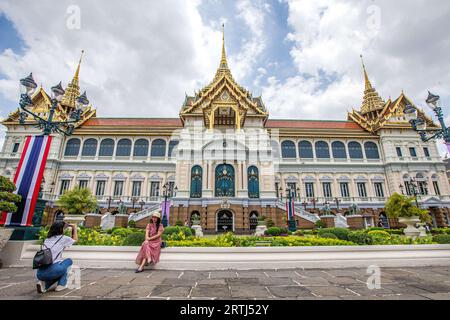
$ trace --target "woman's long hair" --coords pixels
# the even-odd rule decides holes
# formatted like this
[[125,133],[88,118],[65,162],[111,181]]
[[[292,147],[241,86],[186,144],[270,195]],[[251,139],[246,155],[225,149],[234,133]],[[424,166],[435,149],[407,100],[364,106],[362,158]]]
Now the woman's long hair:
[[53,223],[49,230],[47,237],[47,238],[51,238],[55,236],[59,236],[64,234],[64,229],[66,225],[66,223],[62,221],[58,221],[54,223]]
[[160,218],[156,218],[158,219],[156,223],[156,233],[157,235],[160,226],[161,220]]

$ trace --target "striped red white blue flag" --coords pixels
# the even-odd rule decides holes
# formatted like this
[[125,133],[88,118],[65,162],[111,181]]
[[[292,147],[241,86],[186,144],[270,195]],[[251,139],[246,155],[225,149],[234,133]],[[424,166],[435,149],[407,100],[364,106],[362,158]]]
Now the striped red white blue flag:
[[13,181],[18,189],[14,192],[22,196],[22,200],[18,207],[17,213],[3,213],[0,224],[7,226],[32,226],[32,220],[43,176],[52,139],[52,136],[28,136],[25,142],[25,144],[18,166],[15,176]]
[[292,220],[294,219],[295,211],[294,197],[291,198],[291,199],[286,202],[287,222],[288,221]]

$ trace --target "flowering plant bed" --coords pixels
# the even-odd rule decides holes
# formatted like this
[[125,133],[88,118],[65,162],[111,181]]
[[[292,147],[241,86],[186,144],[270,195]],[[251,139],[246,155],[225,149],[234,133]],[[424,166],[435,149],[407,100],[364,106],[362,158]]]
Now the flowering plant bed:
[[[283,236],[266,236],[262,237],[248,236],[237,236],[232,233],[211,237],[200,238],[193,236],[191,229],[184,227],[167,227],[163,235],[163,239],[167,242],[168,247],[258,247],[262,246],[279,247],[333,246],[383,245],[411,245],[445,243],[447,238],[443,239],[429,236],[425,238],[421,238],[414,240],[398,234],[400,232],[390,232],[376,228],[367,230],[353,231],[339,228],[321,229],[316,232],[298,232],[293,235]],[[79,239],[76,245],[83,246],[140,246],[145,240],[145,231],[132,228],[115,228],[106,231],[95,229],[80,228],[78,235]],[[45,238],[49,228],[44,228],[41,232],[41,241]]]

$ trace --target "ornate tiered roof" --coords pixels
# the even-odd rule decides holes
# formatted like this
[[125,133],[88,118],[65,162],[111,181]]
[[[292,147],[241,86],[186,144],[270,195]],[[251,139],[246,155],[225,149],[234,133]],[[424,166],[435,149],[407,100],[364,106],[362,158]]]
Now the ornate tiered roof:
[[407,105],[411,105],[417,109],[419,116],[427,122],[427,126],[430,130],[439,129],[437,125],[433,123],[432,119],[426,115],[424,111],[416,107],[412,101],[402,92],[400,96],[393,101],[389,99],[385,103],[372,85],[363,60],[362,62],[364,75],[365,87],[362,105],[359,110],[353,109],[348,115],[348,119],[355,122],[365,130],[371,133],[375,133],[383,128],[398,128],[411,129],[411,126],[404,114],[404,109]]
[[[82,58],[80,59],[73,78],[66,88],[65,93],[61,101],[57,106],[53,118],[54,121],[62,121],[60,122],[68,121],[71,113],[76,107],[76,99],[80,96],[79,77]],[[31,98],[32,102],[32,105],[30,109],[33,113],[38,114],[41,118],[45,119],[48,117],[52,104],[49,96],[44,89],[40,85]],[[89,119],[96,116],[96,109],[92,106],[88,106],[83,109],[80,120],[75,124],[75,128],[79,127]],[[1,123],[5,125],[14,124],[19,124],[19,118],[20,110],[19,108],[15,111],[10,113],[6,119]],[[26,119],[26,123],[33,124],[35,123],[34,119],[29,115]]]
[[254,98],[251,93],[242,87],[234,80],[228,64],[225,46],[225,36],[223,30],[221,60],[213,81],[193,96],[186,96],[180,115],[183,122],[188,116],[197,116],[202,115],[206,126],[212,129],[214,118],[214,112],[219,108],[229,107],[236,113],[237,123],[237,128],[241,128],[244,124],[246,117],[251,116],[261,117],[267,119],[268,115],[267,111],[262,101],[261,97]]

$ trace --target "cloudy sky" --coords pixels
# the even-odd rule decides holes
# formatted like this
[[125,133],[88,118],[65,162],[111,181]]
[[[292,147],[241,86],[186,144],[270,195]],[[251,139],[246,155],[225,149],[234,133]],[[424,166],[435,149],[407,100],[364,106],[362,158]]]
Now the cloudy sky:
[[[384,99],[398,97],[402,90],[422,108],[429,89],[441,95],[445,106],[450,104],[450,60],[450,6],[447,0],[237,0],[135,0],[131,2],[104,0],[93,1],[85,0],[0,0],[0,118],[17,108],[19,79],[32,71],[37,83],[47,89],[61,80],[65,85],[72,78],[81,50],[86,50],[80,76],[82,90],[86,90],[100,117],[176,117],[186,94],[191,94],[211,81],[219,62],[221,46],[221,24],[226,23],[226,45],[230,67],[235,78],[256,96],[262,95],[272,118],[320,119],[345,120],[347,111],[360,106],[364,85],[359,55],[363,54],[372,82]],[[2,126],[0,136],[0,146],[5,133]]]

